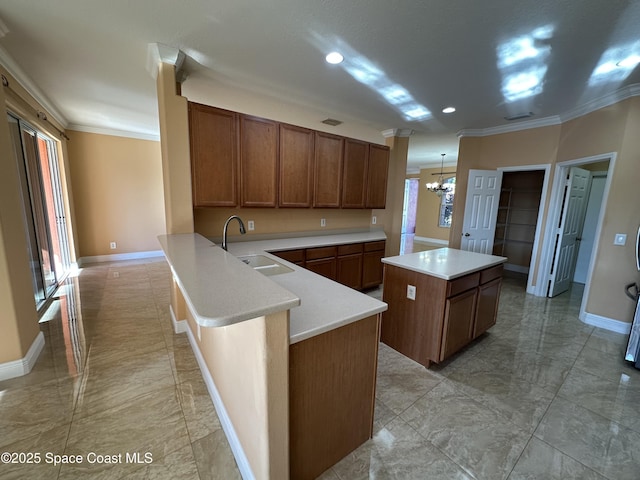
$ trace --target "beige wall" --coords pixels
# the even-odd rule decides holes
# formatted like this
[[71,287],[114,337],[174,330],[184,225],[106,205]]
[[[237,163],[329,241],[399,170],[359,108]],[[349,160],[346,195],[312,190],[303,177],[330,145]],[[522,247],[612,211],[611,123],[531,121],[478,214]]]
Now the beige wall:
[[[415,235],[419,237],[448,241],[451,228],[438,227],[441,202],[441,198],[433,193],[426,190],[426,184],[436,181],[439,177],[432,174],[436,173],[440,173],[440,168],[420,169],[418,192]],[[455,170],[455,167],[446,167],[443,172],[449,172]],[[445,179],[455,175],[444,175]]]
[[[248,220],[254,220],[256,230],[247,232],[243,240],[249,240],[252,235],[279,233],[309,232],[316,231],[320,232],[337,229],[364,228],[369,227],[371,211],[358,209],[302,209],[294,208],[290,209],[228,208],[196,208],[194,212],[195,231],[209,238],[221,238],[224,223],[230,215],[239,215],[247,226]],[[228,233],[230,239],[234,236],[239,235],[237,224],[231,224]],[[326,221],[326,227],[319,226],[323,217]]]
[[[631,322],[634,304],[624,294],[624,284],[638,280],[640,276],[634,266],[634,239],[640,220],[636,206],[640,204],[640,134],[640,98],[634,97],[559,125],[484,137],[461,137],[456,193],[451,240],[451,246],[459,249],[464,215],[463,206],[465,202],[469,168],[494,169],[501,167],[552,164],[550,184],[552,184],[556,163],[616,152],[617,158],[611,175],[611,189],[606,206],[603,225],[596,254],[596,262],[586,309],[588,313],[624,322]],[[624,247],[612,245],[615,233],[627,233],[629,239]],[[543,220],[543,225],[547,222],[550,188],[549,190]],[[539,250],[538,259],[542,256]]]
[[[69,131],[68,151],[70,174],[73,188],[79,256],[83,257],[159,250],[157,235],[165,233],[164,205],[162,182],[162,168],[159,142],[75,131]],[[112,241],[116,242],[117,250],[109,249]]]

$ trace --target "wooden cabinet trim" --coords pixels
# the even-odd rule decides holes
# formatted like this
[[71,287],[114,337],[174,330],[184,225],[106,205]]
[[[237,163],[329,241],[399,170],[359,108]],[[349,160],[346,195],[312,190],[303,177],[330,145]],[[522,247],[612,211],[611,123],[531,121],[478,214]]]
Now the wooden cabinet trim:
[[363,243],[356,243],[354,244],[349,244],[339,245],[337,253],[339,256],[355,254],[361,254],[363,251]]
[[366,252],[379,251],[384,251],[386,247],[386,243],[385,239],[380,241],[373,241],[364,243],[364,251]]
[[306,249],[305,257],[307,261],[311,260],[327,258],[332,258],[337,256],[337,246],[327,246],[325,247],[320,247],[310,248]]

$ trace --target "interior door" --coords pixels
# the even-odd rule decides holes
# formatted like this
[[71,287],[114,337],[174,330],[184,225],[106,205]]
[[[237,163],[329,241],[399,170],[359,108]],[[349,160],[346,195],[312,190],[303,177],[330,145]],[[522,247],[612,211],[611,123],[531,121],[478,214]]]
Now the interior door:
[[549,297],[555,296],[568,290],[573,278],[575,269],[580,237],[583,227],[591,180],[591,172],[577,167],[571,167],[569,177],[566,187],[560,223],[557,235],[556,246],[549,290]]
[[502,171],[473,170],[469,170],[469,179],[464,214],[461,249],[481,253],[492,254],[495,233],[502,180]]

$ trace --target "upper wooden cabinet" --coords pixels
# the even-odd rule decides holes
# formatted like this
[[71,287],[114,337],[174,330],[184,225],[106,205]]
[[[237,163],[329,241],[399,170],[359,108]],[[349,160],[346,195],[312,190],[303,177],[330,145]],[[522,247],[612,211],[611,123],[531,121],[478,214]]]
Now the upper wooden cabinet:
[[344,147],[345,139],[343,137],[321,132],[315,132],[314,184],[313,206],[324,208],[340,208]]
[[278,123],[262,118],[240,115],[240,159],[241,207],[273,207],[277,205],[278,165]]
[[346,139],[345,144],[342,193],[342,201],[341,206],[344,208],[365,208],[367,172],[367,168],[369,153],[369,143],[352,139]]
[[312,190],[314,143],[314,131],[307,129],[290,125],[280,124],[279,139],[279,207],[310,207],[312,203]]
[[390,150],[388,146],[370,144],[369,149],[367,176],[366,201],[365,208],[385,208]]
[[356,140],[346,139],[345,146],[342,193],[342,208],[385,208],[389,160],[389,147],[381,145],[371,144]]
[[193,204],[197,207],[240,207],[355,208],[385,208],[389,160],[389,147],[277,122],[195,103],[189,101],[189,121],[192,173]]
[[237,187],[238,157],[237,133],[238,127],[238,114],[233,112],[195,103],[189,103],[189,120],[193,202],[195,207],[212,206],[236,206],[238,199]]

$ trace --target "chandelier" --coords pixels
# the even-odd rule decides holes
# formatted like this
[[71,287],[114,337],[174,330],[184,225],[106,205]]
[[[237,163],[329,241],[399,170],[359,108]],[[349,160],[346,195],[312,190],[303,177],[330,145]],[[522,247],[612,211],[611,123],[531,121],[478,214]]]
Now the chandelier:
[[426,186],[427,190],[434,193],[439,197],[441,197],[445,194],[450,192],[452,189],[452,185],[445,185],[443,182],[443,170],[444,158],[446,154],[442,153],[441,156],[442,157],[441,162],[441,168],[438,181],[431,183],[427,183]]

